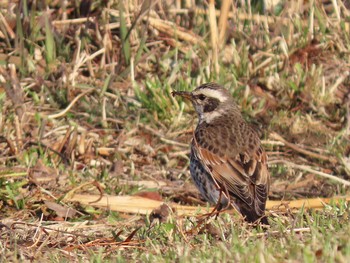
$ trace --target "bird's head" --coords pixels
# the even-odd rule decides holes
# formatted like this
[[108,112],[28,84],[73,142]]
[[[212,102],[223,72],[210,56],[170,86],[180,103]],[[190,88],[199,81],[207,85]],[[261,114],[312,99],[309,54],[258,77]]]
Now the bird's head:
[[190,92],[182,91],[175,91],[171,94],[174,96],[178,95],[191,101],[195,109],[198,114],[200,122],[204,121],[210,123],[214,119],[228,113],[228,114],[232,111],[240,112],[237,105],[228,90],[221,86],[217,84],[213,83],[208,83],[197,87],[194,91]]

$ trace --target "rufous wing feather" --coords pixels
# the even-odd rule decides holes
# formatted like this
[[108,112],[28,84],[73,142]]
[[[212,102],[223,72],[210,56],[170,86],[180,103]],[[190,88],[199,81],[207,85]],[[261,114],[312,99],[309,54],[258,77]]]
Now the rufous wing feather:
[[[229,158],[226,156],[220,156],[199,145],[194,137],[193,145],[198,156],[202,161],[208,172],[212,177],[216,183],[218,187],[222,189],[223,193],[228,193],[234,196],[242,202],[245,210],[251,210],[257,219],[264,214],[266,200],[268,195],[269,175],[266,165],[266,156],[261,147],[251,156],[247,153],[242,153],[236,156],[236,158]],[[244,214],[246,211],[240,211]]]

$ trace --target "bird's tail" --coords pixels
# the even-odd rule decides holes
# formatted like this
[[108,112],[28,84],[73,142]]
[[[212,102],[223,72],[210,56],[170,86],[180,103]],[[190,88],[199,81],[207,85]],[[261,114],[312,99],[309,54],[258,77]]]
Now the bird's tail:
[[245,218],[246,221],[250,223],[257,223],[267,225],[269,225],[269,223],[266,215],[265,214],[259,215],[256,213],[255,209],[251,207],[247,207],[246,205],[241,205],[239,208],[239,209],[241,213]]

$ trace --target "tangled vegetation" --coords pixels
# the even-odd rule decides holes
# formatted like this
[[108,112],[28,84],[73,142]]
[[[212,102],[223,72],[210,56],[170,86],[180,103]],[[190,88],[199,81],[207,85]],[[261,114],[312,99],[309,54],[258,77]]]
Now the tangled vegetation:
[[[349,188],[350,182],[350,12],[345,1],[281,1],[275,6],[260,6],[261,1],[216,1],[210,1],[201,5],[188,1],[3,1],[0,5],[0,202],[1,213],[0,261],[20,261],[57,262],[68,261],[219,262],[348,262],[350,258]],[[267,231],[250,226],[231,210],[215,218],[205,216],[210,210],[191,182],[188,169],[189,144],[196,121],[190,105],[171,96],[172,90],[192,90],[203,82],[215,81],[230,90],[249,122],[260,130],[263,145],[268,154],[271,183],[268,213],[271,226]]]

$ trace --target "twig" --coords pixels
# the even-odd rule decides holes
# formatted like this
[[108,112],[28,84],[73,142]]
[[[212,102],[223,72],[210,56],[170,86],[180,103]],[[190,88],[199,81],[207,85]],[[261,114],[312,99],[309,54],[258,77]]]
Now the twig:
[[164,135],[157,131],[147,125],[145,125],[141,123],[138,124],[138,125],[149,132],[150,132],[154,135],[160,138],[161,141],[171,145],[174,145],[182,147],[189,147],[189,144],[182,143],[168,139],[165,138]]
[[343,184],[347,186],[350,186],[350,182],[341,178],[340,178],[337,176],[329,174],[315,170],[308,166],[304,165],[300,165],[284,160],[275,160],[277,161],[273,161],[269,162],[269,164],[278,163],[282,163],[294,168],[302,170],[318,175],[334,181],[336,181]]
[[94,199],[95,200],[90,200],[90,204],[97,202],[98,202],[102,199],[103,195],[103,191],[101,187],[96,180],[91,182],[87,182],[80,185],[74,188],[67,193],[66,194],[62,200],[70,200],[70,197],[75,195],[75,192],[80,189],[84,188],[85,186],[92,185],[96,187],[100,193],[101,194]]
[[185,29],[178,26],[174,23],[167,21],[159,19],[148,17],[147,19],[145,16],[144,20],[149,22],[150,25],[160,31],[169,35],[175,36],[179,39],[183,40],[194,45],[206,46],[205,45],[205,43],[200,36],[194,34],[194,33],[190,32]]
[[14,119],[16,134],[16,143],[17,141],[16,148],[16,153],[18,153],[22,147],[23,145],[22,127],[21,123],[20,123],[18,115],[16,115],[15,114]]
[[181,157],[187,160],[189,160],[188,154],[189,156],[190,151],[189,146],[187,150],[175,152],[169,153],[169,157],[172,158]]
[[[164,202],[137,196],[115,196],[105,195],[101,198],[99,195],[85,194],[75,194],[72,196],[70,195],[65,197],[65,201],[78,202],[81,204],[107,208],[112,211],[125,212],[123,213],[150,214],[155,209],[162,205]],[[326,204],[338,203],[343,200],[350,201],[350,196],[337,196],[339,197],[327,198],[315,198],[311,199],[289,200],[276,201],[268,200],[266,204],[266,209],[276,211],[285,211],[286,206],[287,208],[296,210],[301,208],[310,209],[322,209]],[[180,215],[190,216],[206,214],[213,209],[213,207],[195,206],[186,206],[173,203],[169,203],[171,208],[175,209],[175,214]],[[235,210],[228,210],[227,213],[235,213]],[[99,201],[92,203],[92,202],[100,198]]]
[[219,45],[218,38],[218,31],[216,18],[215,13],[215,1],[213,0],[209,0],[209,21],[210,29],[211,35],[210,33],[211,38],[212,52],[212,68],[215,72],[217,75],[219,72],[218,53],[218,43]]
[[94,20],[93,18],[89,17],[84,17],[82,18],[71,19],[63,20],[58,20],[52,21],[52,25],[55,26],[62,26],[80,24],[84,23],[88,21],[93,22]]
[[340,11],[339,11],[340,9],[337,3],[339,1],[333,0],[332,1],[332,3],[334,8],[333,8],[335,12],[338,22],[342,21],[341,20]]
[[[261,233],[251,233],[251,232],[247,235],[250,237],[260,237],[272,235],[277,235],[282,233],[278,230],[274,231]],[[309,232],[312,230],[308,227],[304,227],[306,228],[301,228],[289,229],[285,231],[282,232],[283,233],[288,233],[286,234],[293,233],[300,233]],[[242,235],[239,237],[244,237],[244,235]]]
[[338,160],[332,157],[328,156],[324,156],[307,150],[301,148],[294,144],[287,141],[281,136],[278,134],[274,132],[270,134],[270,136],[271,138],[279,141],[283,143],[288,147],[298,152],[311,157],[314,158],[319,159],[324,161],[328,161],[332,163],[333,164],[337,164],[338,162]]
[[336,82],[329,88],[329,92],[332,94],[334,94],[336,89],[347,79],[350,74],[347,70],[346,72],[345,72],[338,77],[340,78],[337,78]]
[[[236,17],[240,20],[250,20],[258,22],[256,23],[261,23],[261,20],[262,21],[270,25],[282,24],[287,25],[293,23],[293,21],[289,18],[279,17],[275,17],[263,15],[255,14],[250,15],[246,13],[240,12],[237,14],[233,12],[229,12],[228,15],[229,18],[236,18]],[[208,14],[208,11],[204,9],[198,8],[196,8],[191,10],[185,9],[171,9],[170,12],[180,14],[187,14],[194,11],[195,14],[198,15]],[[216,16],[221,16],[221,13],[218,9],[216,12]],[[301,20],[303,25],[307,25],[307,21],[305,20]]]
[[26,172],[19,172],[17,173],[1,174],[0,173],[0,178],[13,178],[18,177],[27,176],[28,173]]
[[90,238],[90,236],[78,233],[74,233],[60,229],[56,229],[53,227],[55,227],[54,225],[50,227],[44,226],[40,224],[31,223],[23,222],[15,221],[17,222],[12,223],[10,228],[13,230],[17,230],[17,225],[24,225],[24,229],[28,229],[28,227],[33,227],[40,228],[44,230],[47,230],[47,232],[51,232],[50,231],[59,233],[71,235],[80,237],[89,238]]
[[15,34],[11,27],[8,23],[4,16],[3,15],[1,11],[0,13],[0,19],[4,26],[11,39],[14,39],[16,35]]
[[60,112],[56,114],[52,114],[47,116],[49,119],[53,119],[61,117],[65,115],[74,105],[79,99],[95,90],[93,89],[88,89],[88,90],[80,94],[72,100],[72,101],[68,106],[67,108]]
[[106,97],[103,97],[102,100],[102,117],[101,124],[103,128],[108,128],[108,125],[106,120],[107,116],[106,109],[106,101],[107,101]]
[[189,144],[177,142],[178,141],[174,141],[161,137],[160,139],[161,141],[171,145],[176,145],[182,147],[189,147]]
[[279,141],[265,140],[261,140],[261,144],[266,145],[273,145],[282,146],[286,145],[284,143]]
[[310,3],[309,24],[309,37],[310,35],[312,40],[314,37],[314,8],[315,10],[314,5],[314,0],[311,0]]
[[158,131],[154,129],[147,125],[140,123],[137,125],[149,132],[156,136],[161,138],[165,136]]
[[224,46],[224,42],[226,31],[228,19],[228,15],[230,8],[231,0],[224,0],[222,1],[221,10],[221,14],[219,18],[219,26],[218,24],[219,30],[219,44],[221,47]]

